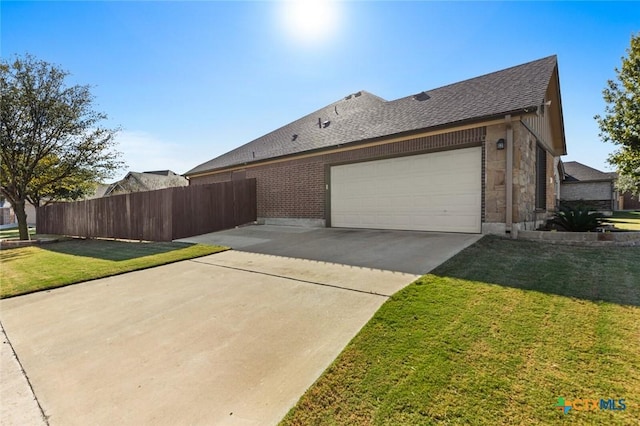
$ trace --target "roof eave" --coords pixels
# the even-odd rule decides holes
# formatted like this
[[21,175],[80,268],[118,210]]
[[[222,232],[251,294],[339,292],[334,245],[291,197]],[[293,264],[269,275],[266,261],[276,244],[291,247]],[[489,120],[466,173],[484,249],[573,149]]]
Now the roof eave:
[[562,104],[561,95],[559,73],[557,61],[552,74],[554,84],[555,94],[559,107],[555,109],[556,119],[559,123],[559,131],[562,137],[560,137],[562,146],[558,152],[556,152],[557,156],[567,155],[566,135],[564,129],[564,116],[562,108]]
[[189,178],[218,173],[244,166],[253,166],[268,162],[275,160],[281,160],[289,158],[295,158],[296,156],[318,154],[324,151],[342,147],[347,147],[379,141],[390,138],[407,137],[413,135],[427,132],[438,131],[449,128],[471,125],[504,118],[508,115],[514,116],[534,112],[539,108],[536,105],[484,116],[450,122],[445,124],[422,128],[370,138],[314,149],[307,150],[289,154],[260,159],[253,161],[235,163],[226,166],[193,172],[189,171],[184,174],[185,177]]

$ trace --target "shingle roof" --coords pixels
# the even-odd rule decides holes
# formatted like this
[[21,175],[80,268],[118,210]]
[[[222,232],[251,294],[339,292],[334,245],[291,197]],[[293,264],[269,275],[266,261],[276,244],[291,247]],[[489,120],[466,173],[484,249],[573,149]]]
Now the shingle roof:
[[96,186],[95,192],[86,198],[89,199],[100,198],[104,196],[111,187],[111,184],[106,184],[98,183]]
[[167,175],[154,172],[130,172],[122,179],[109,185],[107,189],[102,196],[112,195],[115,193],[122,193],[148,191],[173,187],[188,186],[188,180],[182,176],[178,175],[171,171],[167,171]]
[[142,172],[146,174],[151,174],[165,176],[178,176],[176,173],[171,170],[160,170],[156,171],[148,171]]
[[128,174],[133,176],[141,183],[143,190],[154,190],[167,188],[181,186],[188,186],[188,181],[182,176],[174,173],[165,175],[157,174],[150,172],[145,172],[141,173],[135,172],[131,172]]
[[357,92],[327,106],[188,171],[185,175],[191,175],[241,164],[387,136],[518,112],[538,107],[544,100],[547,88],[557,64],[557,59],[555,55],[524,64],[388,102],[366,91]]
[[603,172],[575,161],[568,162],[563,162],[564,171],[565,173],[564,182],[596,181],[605,181],[614,179],[617,175],[615,173]]

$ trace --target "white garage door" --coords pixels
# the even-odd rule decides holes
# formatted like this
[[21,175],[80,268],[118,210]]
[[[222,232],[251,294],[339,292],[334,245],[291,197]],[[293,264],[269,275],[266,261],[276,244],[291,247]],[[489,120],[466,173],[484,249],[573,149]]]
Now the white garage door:
[[330,198],[331,226],[340,227],[480,233],[481,229],[481,146],[441,152],[336,166],[331,167],[330,174],[331,194]]

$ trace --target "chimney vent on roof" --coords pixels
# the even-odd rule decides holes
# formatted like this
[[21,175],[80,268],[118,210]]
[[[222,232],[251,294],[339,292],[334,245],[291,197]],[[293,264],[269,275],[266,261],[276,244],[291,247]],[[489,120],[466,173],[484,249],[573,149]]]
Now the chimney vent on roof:
[[325,128],[329,126],[331,122],[330,120],[326,120],[328,121],[324,121],[323,124],[323,128]]
[[430,99],[430,96],[424,91],[414,95],[414,99],[418,101],[424,101]]
[[318,127],[321,128],[322,128],[322,122],[321,118],[318,118]]
[[361,96],[363,94],[361,93],[363,92],[359,91],[355,93],[354,96],[357,97]]
[[292,137],[292,139],[290,140],[295,141],[298,137],[298,135],[297,134],[293,134]]

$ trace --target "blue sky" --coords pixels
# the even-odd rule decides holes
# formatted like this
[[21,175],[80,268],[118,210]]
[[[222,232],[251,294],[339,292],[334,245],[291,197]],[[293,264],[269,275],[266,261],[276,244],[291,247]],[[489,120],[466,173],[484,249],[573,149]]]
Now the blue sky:
[[[632,33],[640,31],[640,2],[383,2],[355,1],[313,6],[311,18],[286,19],[293,6],[283,2],[23,2],[5,1],[1,2],[1,51],[3,59],[27,52],[72,72],[71,83],[90,84],[99,110],[109,115],[108,126],[120,126],[119,148],[130,171],[169,169],[181,173],[356,91],[365,90],[391,100],[554,54],[558,55],[568,153],[564,161],[576,160],[605,171],[610,169],[605,160],[615,146],[601,142],[593,116],[604,109],[601,92],[626,53]],[[313,35],[308,31],[325,20],[326,11],[334,11]]]

